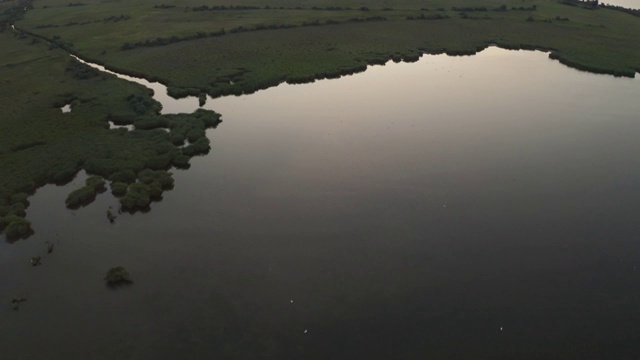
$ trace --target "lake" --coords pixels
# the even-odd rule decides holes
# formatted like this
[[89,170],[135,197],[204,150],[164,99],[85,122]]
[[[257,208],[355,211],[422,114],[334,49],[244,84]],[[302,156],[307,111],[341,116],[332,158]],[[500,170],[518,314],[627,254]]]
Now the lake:
[[[122,214],[110,225],[105,211],[118,203],[106,192],[87,208],[66,210],[64,197],[84,182],[82,175],[65,187],[45,186],[34,195],[27,213],[36,233],[27,240],[0,244],[0,297],[8,301],[0,310],[0,348],[5,359],[169,359],[182,358],[265,359],[634,359],[640,357],[640,140],[640,81],[586,73],[565,67],[542,53],[491,48],[471,57],[423,56],[419,62],[370,67],[365,73],[302,85],[283,85],[250,95],[209,100],[205,106],[223,114],[223,124],[207,133],[213,143],[210,155],[193,159],[191,170],[174,170],[175,186],[149,213]],[[115,289],[106,288],[103,279],[107,268],[123,264],[132,273],[133,285]],[[18,311],[12,311],[8,299],[17,295],[28,297]],[[29,259],[42,254],[42,266],[32,268]],[[53,254],[46,254],[46,240],[56,244]]]

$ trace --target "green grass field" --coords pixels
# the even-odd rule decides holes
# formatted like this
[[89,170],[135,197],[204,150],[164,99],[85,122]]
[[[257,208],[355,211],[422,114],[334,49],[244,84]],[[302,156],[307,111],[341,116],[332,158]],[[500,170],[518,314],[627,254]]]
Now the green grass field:
[[[23,29],[57,41],[83,56],[121,71],[160,80],[170,86],[174,95],[196,94],[205,91],[214,96],[252,92],[287,80],[296,82],[360,71],[368,64],[384,62],[389,59],[414,59],[422,53],[470,54],[493,43],[512,48],[554,49],[554,56],[575,67],[587,70],[631,76],[640,68],[640,18],[610,9],[590,9],[565,5],[553,0],[465,1],[311,1],[302,3],[288,0],[265,1],[243,0],[204,2],[183,0],[170,2],[142,1],[126,5],[120,2],[85,1],[83,6],[72,6],[62,1],[37,1],[18,26]],[[205,6],[207,11],[195,11]],[[503,4],[506,11],[498,11]]]
[[[143,182],[139,174],[144,170],[166,171],[173,166],[188,166],[188,158],[209,150],[203,129],[217,125],[218,115],[202,112],[187,116],[159,116],[159,107],[144,88],[82,67],[68,56],[69,52],[125,73],[163,81],[175,96],[196,95],[206,92],[213,96],[248,93],[284,82],[306,82],[365,70],[367,65],[395,61],[414,61],[424,53],[472,54],[492,44],[515,49],[545,49],[565,64],[585,70],[632,77],[640,68],[640,17],[610,9],[566,5],[553,0],[446,0],[354,1],[232,0],[224,1],[168,0],[118,1],[84,0],[76,3],[59,0],[11,0],[0,3],[0,104],[5,111],[0,120],[0,228],[24,230],[18,219],[24,216],[27,194],[46,183],[69,181],[80,169],[118,183],[116,191],[128,205],[145,204],[168,187],[155,180]],[[107,120],[136,125],[137,131],[108,130]],[[71,103],[73,112],[62,113],[59,107]],[[135,183],[128,193],[122,185]],[[179,148],[187,138],[192,145]],[[169,134],[158,127],[171,129]]]

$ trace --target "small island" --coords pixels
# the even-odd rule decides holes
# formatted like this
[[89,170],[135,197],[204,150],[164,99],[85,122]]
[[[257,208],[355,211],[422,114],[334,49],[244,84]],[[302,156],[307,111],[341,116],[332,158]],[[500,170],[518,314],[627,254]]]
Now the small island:
[[120,285],[132,283],[131,277],[128,271],[122,266],[118,266],[110,269],[105,276],[105,280],[108,286],[118,286]]

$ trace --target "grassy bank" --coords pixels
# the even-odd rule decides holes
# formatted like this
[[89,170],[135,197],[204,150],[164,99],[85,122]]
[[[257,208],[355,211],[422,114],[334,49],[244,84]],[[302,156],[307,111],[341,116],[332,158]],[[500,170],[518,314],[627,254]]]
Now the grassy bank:
[[365,69],[368,64],[382,63],[388,60],[414,60],[424,53],[472,54],[492,43],[511,49],[540,49],[553,51],[553,57],[570,66],[584,70],[632,77],[640,67],[640,17],[613,9],[548,0],[468,1],[427,1],[407,0],[390,3],[382,0],[364,2],[319,0],[301,3],[289,0],[268,1],[242,0],[201,2],[188,0],[166,2],[144,1],[128,4],[85,0],[82,6],[69,6],[69,2],[39,0],[17,26],[54,40],[88,58],[123,72],[160,80],[168,85],[175,96],[194,95],[206,92],[213,96],[247,93],[283,82],[306,82],[319,78],[340,76]]

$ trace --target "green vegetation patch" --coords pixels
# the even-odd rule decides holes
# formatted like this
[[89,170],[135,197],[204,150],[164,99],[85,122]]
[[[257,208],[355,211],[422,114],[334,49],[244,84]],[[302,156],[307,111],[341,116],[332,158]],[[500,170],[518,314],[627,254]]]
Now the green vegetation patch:
[[[188,168],[190,157],[208,153],[210,146],[205,130],[219,124],[221,115],[201,109],[192,114],[160,115],[160,105],[152,99],[150,90],[97,71],[72,59],[68,52],[104,65],[113,70],[167,84],[175,97],[194,95],[204,104],[207,94],[214,97],[235,94],[246,94],[284,82],[299,83],[342,76],[365,70],[368,65],[396,61],[416,61],[423,54],[471,55],[493,44],[510,49],[538,49],[550,51],[550,57],[577,69],[631,77],[640,69],[640,17],[636,11],[575,0],[398,0],[344,1],[244,0],[218,1],[176,0],[166,4],[152,0],[130,2],[91,0],[76,3],[60,0],[7,0],[0,3],[0,107],[12,110],[0,120],[0,214],[5,228],[25,229],[15,219],[24,217],[28,203],[25,196],[46,183],[66,184],[81,170],[109,181],[113,195],[120,196],[123,208],[131,210],[147,207],[174,183],[168,170],[173,167]],[[73,207],[91,200],[96,190],[88,185],[71,193],[67,202]],[[118,125],[133,125],[136,130],[119,129],[109,130],[109,120]],[[71,105],[71,113],[62,113],[61,106]]]
[[108,270],[106,274],[105,279],[107,285],[111,286],[115,286],[132,283],[132,280],[129,272],[125,268],[121,266],[117,266]]
[[[204,130],[220,124],[220,115],[210,111],[201,110],[196,113],[177,116],[159,115],[160,105],[152,99],[150,90],[107,74],[94,72],[91,68],[76,61],[58,47],[50,47],[45,40],[11,31],[0,32],[0,82],[0,107],[12,110],[0,119],[0,191],[0,219],[5,235],[22,237],[30,235],[30,223],[25,219],[29,193],[48,183],[63,184],[71,180],[83,169],[91,176],[85,186],[72,192],[66,200],[67,206],[75,208],[90,203],[98,192],[105,191],[105,179],[111,182],[116,195],[126,194],[118,183],[127,184],[136,182],[140,172],[146,169],[165,172],[173,166],[188,167],[189,159],[181,147],[174,145],[167,130],[176,129],[187,135],[192,129],[191,138],[197,140],[204,136]],[[131,123],[148,123],[133,131],[122,129],[109,130],[108,122],[114,118],[127,119]],[[154,185],[151,194],[157,199],[161,192],[171,188],[164,179],[160,186]],[[59,107],[71,103],[73,111],[64,114]]]
[[81,188],[76,190],[69,194],[65,202],[67,207],[73,209],[81,207],[86,205],[94,201],[97,194],[106,191],[105,182],[101,177],[97,176],[90,176],[86,181],[86,185]]
[[[249,93],[285,82],[298,83],[341,76],[364,70],[367,65],[395,61],[415,61],[423,53],[446,53],[452,55],[470,55],[493,44],[510,49],[539,49],[553,52],[553,58],[578,69],[632,77],[640,67],[640,18],[632,11],[621,11],[616,7],[574,0],[475,0],[402,0],[393,2],[374,0],[368,2],[316,0],[302,3],[291,0],[264,1],[254,0],[216,1],[205,3],[194,0],[177,0],[168,5],[154,1],[142,1],[124,4],[117,2],[87,1],[85,6],[71,8],[59,0],[41,0],[17,23],[20,27],[63,45],[73,43],[71,50],[119,71],[161,81],[169,86],[171,94],[177,97],[207,93],[213,97]],[[99,20],[124,15],[130,20],[116,23]],[[75,26],[60,26],[69,23],[87,23]]]
[[3,230],[9,240],[14,240],[28,236],[32,233],[31,224],[28,220],[16,215],[10,215],[8,216],[0,217],[0,229]]

